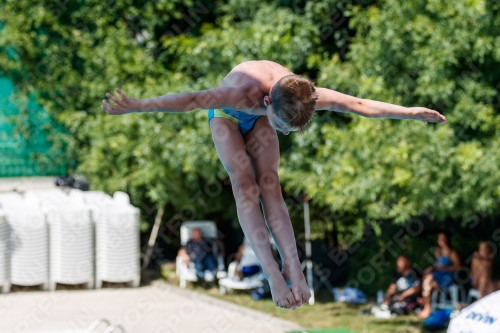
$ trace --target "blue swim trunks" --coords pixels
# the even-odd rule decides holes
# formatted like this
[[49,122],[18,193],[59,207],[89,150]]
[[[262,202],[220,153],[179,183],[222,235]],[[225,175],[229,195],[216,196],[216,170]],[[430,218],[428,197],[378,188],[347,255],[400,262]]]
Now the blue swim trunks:
[[208,120],[209,124],[211,119],[215,117],[220,117],[229,119],[235,123],[238,127],[242,135],[247,134],[253,127],[255,123],[260,116],[251,115],[238,111],[230,109],[209,109],[208,114]]

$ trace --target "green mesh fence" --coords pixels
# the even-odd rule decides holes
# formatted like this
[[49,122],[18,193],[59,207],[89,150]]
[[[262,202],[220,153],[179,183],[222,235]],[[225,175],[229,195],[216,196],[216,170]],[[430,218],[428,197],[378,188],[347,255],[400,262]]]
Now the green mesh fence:
[[[32,96],[28,98],[25,106],[20,107],[14,103],[11,97],[15,90],[13,83],[9,79],[0,77],[0,177],[39,176],[53,176],[66,174],[66,165],[60,157],[62,153],[61,149],[54,149],[52,142],[48,140],[47,135],[59,125],[53,123],[46,113],[36,102]],[[19,110],[24,107],[24,114]],[[24,131],[19,131],[21,125]]]

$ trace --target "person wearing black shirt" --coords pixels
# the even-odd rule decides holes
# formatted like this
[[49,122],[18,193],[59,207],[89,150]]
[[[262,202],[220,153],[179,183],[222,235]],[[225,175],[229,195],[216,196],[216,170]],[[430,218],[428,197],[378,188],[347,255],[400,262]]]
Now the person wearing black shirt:
[[397,269],[393,276],[391,283],[386,292],[384,300],[384,304],[386,304],[393,313],[402,314],[406,314],[411,310],[416,307],[418,297],[420,297],[421,291],[422,274],[412,267],[410,260],[404,255],[400,255],[397,259],[396,265]]

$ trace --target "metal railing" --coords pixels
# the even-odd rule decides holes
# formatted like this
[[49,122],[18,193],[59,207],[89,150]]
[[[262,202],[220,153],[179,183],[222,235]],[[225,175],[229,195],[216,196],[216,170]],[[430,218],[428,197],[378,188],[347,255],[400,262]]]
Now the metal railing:
[[122,326],[118,325],[114,325],[110,324],[108,320],[104,319],[100,318],[102,319],[97,319],[89,326],[85,332],[86,333],[93,333],[96,328],[101,324],[103,323],[106,325],[106,329],[102,332],[105,333],[110,333],[116,330],[122,331],[120,332],[122,333],[126,333],[124,328]]

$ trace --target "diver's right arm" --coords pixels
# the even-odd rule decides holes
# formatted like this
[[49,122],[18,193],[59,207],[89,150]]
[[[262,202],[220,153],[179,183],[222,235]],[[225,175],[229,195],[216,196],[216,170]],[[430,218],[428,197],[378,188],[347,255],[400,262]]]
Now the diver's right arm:
[[251,90],[249,86],[243,86],[239,87],[221,87],[205,90],[187,93],[166,94],[162,96],[144,99],[137,99],[126,96],[118,87],[115,91],[122,97],[120,99],[109,93],[105,95],[117,104],[113,105],[105,99],[102,100],[101,108],[107,113],[111,115],[118,115],[130,113],[155,112],[167,112],[178,113],[187,112],[198,109],[221,108],[230,108],[235,110],[239,110],[251,107],[251,102],[248,98]]

